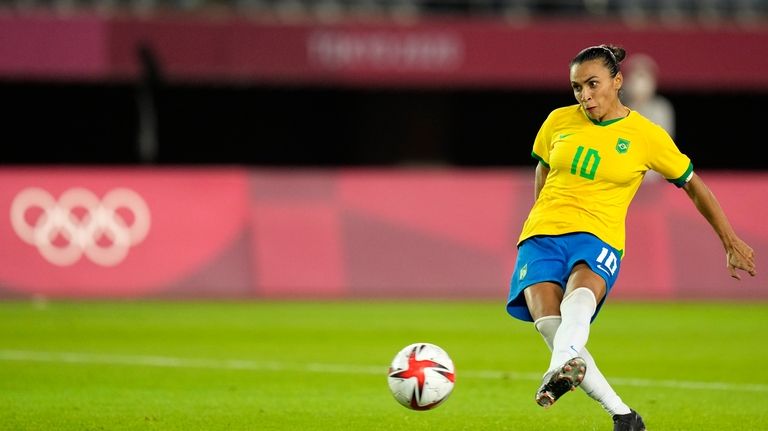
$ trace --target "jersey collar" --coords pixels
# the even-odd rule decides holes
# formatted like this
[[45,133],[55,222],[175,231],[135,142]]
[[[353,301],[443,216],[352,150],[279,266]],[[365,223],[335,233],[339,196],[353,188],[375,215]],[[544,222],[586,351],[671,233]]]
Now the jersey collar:
[[[602,121],[598,121],[591,118],[587,115],[582,106],[580,109],[587,119],[594,124],[598,126],[607,126],[611,124],[615,123],[628,117],[629,113],[626,117],[621,117],[613,119]],[[632,111],[630,109],[630,115]]]

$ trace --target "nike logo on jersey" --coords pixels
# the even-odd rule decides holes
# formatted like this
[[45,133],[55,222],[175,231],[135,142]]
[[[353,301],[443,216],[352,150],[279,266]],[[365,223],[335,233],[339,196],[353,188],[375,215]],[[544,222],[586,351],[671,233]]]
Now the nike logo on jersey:
[[569,136],[573,135],[575,133],[569,133],[565,134],[561,134],[559,135],[559,139],[564,139]]

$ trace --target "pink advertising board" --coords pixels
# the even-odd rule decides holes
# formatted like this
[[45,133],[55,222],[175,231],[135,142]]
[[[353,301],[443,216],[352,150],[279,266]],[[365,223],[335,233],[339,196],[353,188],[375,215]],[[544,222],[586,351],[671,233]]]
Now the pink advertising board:
[[[203,171],[174,169],[167,171],[134,169],[52,169],[17,168],[0,170],[0,201],[3,209],[0,236],[3,246],[0,250],[0,284],[8,291],[54,296],[97,297],[149,295],[168,288],[183,280],[194,282],[194,276],[213,261],[244,234],[247,224],[246,177],[243,172],[207,170]],[[233,280],[223,277],[215,282],[220,285],[247,285],[247,280]]]
[[424,19],[406,23],[386,19],[346,20],[331,23],[310,20],[281,21],[264,17],[239,17],[232,15],[153,14],[148,16],[38,13],[0,13],[0,78],[37,79],[125,80],[137,78],[141,70],[138,49],[143,45],[151,48],[169,81],[235,82],[310,85],[398,86],[455,86],[563,89],[568,62],[583,47],[608,42],[624,46],[630,54],[642,52],[652,55],[661,67],[660,87],[664,89],[744,90],[768,88],[768,26],[741,26],[736,23],[667,25],[659,22],[634,25],[617,21],[530,20],[512,21],[481,19]]
[[[455,169],[402,169],[274,170],[239,168],[65,168],[21,167],[0,169],[0,297],[107,298],[258,298],[281,299],[389,298],[476,298],[504,300],[514,259],[517,234],[533,199],[532,169],[459,170]],[[629,210],[626,256],[612,299],[768,299],[765,272],[738,282],[729,277],[721,244],[682,191],[663,181],[646,181]],[[756,249],[757,257],[768,254],[768,233],[761,221],[768,219],[768,205],[762,197],[768,187],[768,173],[699,172],[718,196],[739,233]]]

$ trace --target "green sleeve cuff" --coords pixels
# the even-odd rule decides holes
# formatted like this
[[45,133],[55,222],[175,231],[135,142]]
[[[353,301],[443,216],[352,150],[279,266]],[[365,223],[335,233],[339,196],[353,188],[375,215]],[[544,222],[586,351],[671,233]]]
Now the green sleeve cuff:
[[545,161],[538,155],[534,152],[531,152],[531,156],[546,167],[547,168],[549,169],[550,168],[549,164]]
[[676,179],[669,179],[666,180],[680,188],[682,187],[691,179],[693,171],[693,164],[689,162],[689,165],[685,172],[681,176]]

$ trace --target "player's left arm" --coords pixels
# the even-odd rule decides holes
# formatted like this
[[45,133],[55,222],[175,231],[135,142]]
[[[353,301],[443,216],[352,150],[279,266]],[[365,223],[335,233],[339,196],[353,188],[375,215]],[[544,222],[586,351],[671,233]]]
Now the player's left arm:
[[720,238],[726,252],[727,266],[731,276],[737,279],[742,279],[736,269],[743,270],[752,276],[756,276],[756,267],[753,249],[737,236],[726,215],[712,191],[697,174],[693,173],[691,178],[683,187],[697,209],[709,223]]

